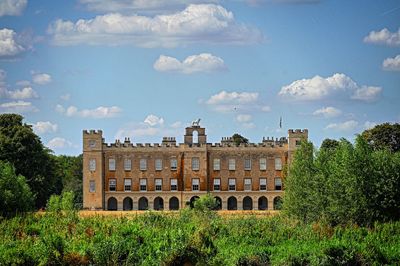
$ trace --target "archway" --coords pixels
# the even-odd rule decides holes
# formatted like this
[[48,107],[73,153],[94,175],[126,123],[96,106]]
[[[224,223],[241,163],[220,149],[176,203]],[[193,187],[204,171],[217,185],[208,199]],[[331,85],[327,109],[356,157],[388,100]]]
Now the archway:
[[108,199],[107,206],[108,208],[106,209],[114,211],[117,210],[117,202],[116,198],[112,197]]
[[215,202],[216,200],[217,206],[216,205],[215,210],[221,210],[222,208],[222,199],[220,197],[216,196],[215,198],[214,196]]
[[237,210],[237,199],[233,196],[232,196],[228,198],[228,210]]
[[130,197],[126,197],[123,201],[123,209],[124,211],[128,211],[133,209],[133,202],[131,198]]
[[172,197],[171,199],[170,197],[169,204],[169,210],[179,210],[179,201],[177,197]]
[[278,196],[274,198],[274,210],[281,210],[282,208],[283,202],[281,197]]
[[192,143],[194,144],[198,144],[198,131],[196,130],[195,129],[192,133]]
[[243,200],[243,210],[251,210],[253,209],[253,205],[252,198],[248,196],[246,196]]
[[160,197],[156,197],[154,200],[154,210],[163,210],[164,208],[164,200]]
[[268,208],[268,201],[266,197],[263,196],[259,198],[258,201],[258,209],[261,210],[267,210]]
[[148,202],[147,198],[143,197],[142,197],[139,199],[138,206],[139,204],[138,209],[141,210],[148,210]]
[[193,196],[190,200],[190,207],[193,208],[194,206],[194,202],[198,199],[200,198],[197,196]]

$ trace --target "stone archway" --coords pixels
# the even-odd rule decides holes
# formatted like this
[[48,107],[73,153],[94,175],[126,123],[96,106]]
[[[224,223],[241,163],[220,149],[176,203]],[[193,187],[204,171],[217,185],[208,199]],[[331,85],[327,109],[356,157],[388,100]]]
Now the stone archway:
[[179,210],[179,201],[177,197],[173,197],[169,199],[169,210]]
[[252,198],[248,196],[246,196],[245,198],[244,196],[243,203],[243,210],[251,210],[253,209],[253,205]]
[[228,210],[237,210],[237,199],[233,196],[232,196],[228,198]]
[[116,210],[118,209],[117,204],[118,206],[117,201],[117,199],[113,197],[110,197],[107,202],[107,210],[117,211]]
[[163,210],[164,208],[164,200],[160,197],[156,197],[154,200],[154,210]]
[[130,197],[126,197],[125,199],[124,197],[123,204],[123,210],[125,211],[129,211],[133,209],[133,202],[131,198]]
[[148,199],[145,197],[141,197],[138,202],[138,209],[141,210],[148,210]]
[[214,197],[214,198],[217,204],[215,208],[215,210],[221,210],[222,208],[222,199],[219,197],[218,196]]
[[263,196],[259,198],[258,201],[258,209],[261,210],[267,210],[268,208],[268,201],[266,197]]
[[278,196],[274,198],[273,204],[274,210],[281,210],[282,208],[283,202],[281,197],[279,196]]

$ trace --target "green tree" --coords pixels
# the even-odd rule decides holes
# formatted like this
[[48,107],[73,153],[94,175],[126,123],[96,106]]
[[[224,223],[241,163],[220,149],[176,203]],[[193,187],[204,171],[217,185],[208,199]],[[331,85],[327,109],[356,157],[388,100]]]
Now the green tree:
[[28,211],[32,209],[34,204],[34,195],[31,191],[25,179],[22,175],[16,175],[15,170],[11,164],[7,162],[0,161],[0,216],[10,216],[18,212],[23,212]]
[[22,122],[23,116],[16,114],[0,114],[0,160],[8,161],[14,165],[16,174],[25,176],[28,184],[33,192],[36,194],[36,207],[40,207],[44,206],[49,196],[54,193],[60,193],[62,188],[61,178],[57,173],[57,165],[55,157],[48,148],[44,147],[39,137],[35,134],[30,126]]
[[60,172],[59,175],[62,176],[63,192],[73,191],[74,195],[74,204],[77,206],[81,206],[83,201],[82,184],[82,154],[78,156],[73,156],[61,155],[57,156],[57,161],[59,166],[58,168]]
[[320,149],[336,149],[339,145],[339,141],[335,140],[336,139],[332,139],[326,138],[328,139],[324,139],[321,145]]
[[400,151],[400,124],[398,123],[393,124],[387,123],[382,123],[384,124],[377,125],[373,128],[366,130],[362,133],[362,137],[367,140],[368,143],[376,150],[387,149],[391,151],[391,152],[395,152]]
[[233,142],[236,143],[234,144],[238,146],[242,143],[248,143],[249,141],[248,139],[244,137],[237,133],[236,133],[232,136]]

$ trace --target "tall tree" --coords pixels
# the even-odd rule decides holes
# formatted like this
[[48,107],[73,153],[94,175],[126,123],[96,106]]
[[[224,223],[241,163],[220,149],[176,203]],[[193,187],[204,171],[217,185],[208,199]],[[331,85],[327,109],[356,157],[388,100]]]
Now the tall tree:
[[400,124],[398,123],[393,124],[387,123],[382,123],[384,124],[377,125],[373,128],[366,130],[362,133],[362,137],[366,139],[369,144],[376,150],[388,149],[389,151],[394,152],[400,151]]
[[238,146],[242,143],[248,143],[248,139],[237,133],[236,133],[232,136],[233,142],[236,143],[234,144]]
[[39,137],[33,131],[31,127],[23,122],[23,116],[16,114],[0,114],[0,160],[9,161],[15,168],[16,175],[24,175],[31,189],[36,195],[36,207],[40,207],[45,206],[47,200],[52,193],[60,193],[62,188],[61,177],[57,173],[57,166],[55,157],[48,148],[44,147]]
[[331,139],[327,138],[325,139],[324,139],[322,143],[320,148],[323,149],[336,149],[339,145],[339,141],[338,141],[334,139]]
[[82,154],[78,156],[71,156],[61,155],[57,156],[57,161],[59,166],[60,174],[62,177],[63,191],[68,192],[72,191],[74,194],[74,204],[81,205],[83,201],[82,184]]

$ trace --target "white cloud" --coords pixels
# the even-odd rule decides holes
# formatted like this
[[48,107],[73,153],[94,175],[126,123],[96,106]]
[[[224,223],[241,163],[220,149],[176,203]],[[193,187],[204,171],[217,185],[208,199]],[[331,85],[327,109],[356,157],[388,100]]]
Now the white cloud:
[[57,132],[58,128],[58,124],[54,124],[48,121],[38,121],[37,123],[33,124],[32,123],[32,127],[35,132],[35,133],[40,134],[53,133]]
[[376,126],[377,124],[376,122],[366,121],[364,124],[364,129],[370,129]]
[[400,45],[400,27],[397,32],[392,33],[386,28],[383,29],[379,31],[371,31],[368,36],[364,37],[364,42],[368,43],[379,44],[385,44],[391,46],[396,46]]
[[317,75],[310,79],[305,79],[297,80],[286,86],[282,87],[278,95],[287,99],[304,101],[311,100],[318,100],[330,97],[342,95],[346,95],[353,99],[365,101],[372,101],[378,99],[382,90],[382,87],[360,86],[349,77],[344,74],[337,73],[332,76],[325,78]]
[[55,137],[48,142],[46,146],[50,148],[51,149],[60,149],[64,148],[73,147],[73,146],[72,142],[69,141],[64,138],[59,137]]
[[18,100],[36,98],[38,98],[38,94],[30,87],[26,87],[22,89],[10,90],[5,89],[7,88],[1,88],[0,86],[0,98],[6,98]]
[[384,70],[393,71],[400,71],[400,55],[395,56],[397,57],[391,58],[387,58],[383,61],[382,66]]
[[153,65],[154,69],[161,72],[177,72],[186,74],[190,74],[198,72],[207,72],[205,73],[213,72],[222,71],[227,69],[224,63],[223,59],[208,53],[204,53],[197,55],[191,55],[181,62],[177,58],[161,55]]
[[332,123],[325,127],[327,128],[324,128],[328,130],[330,129],[338,131],[352,131],[356,129],[358,125],[358,122],[354,120],[350,120],[342,123]]
[[342,113],[341,110],[338,109],[333,107],[325,107],[320,109],[319,109],[313,112],[313,115],[320,116],[320,115],[326,118],[330,118],[339,116]]
[[362,87],[357,89],[351,97],[351,99],[362,100],[360,101],[370,102],[375,101],[379,98],[382,91],[382,88],[380,87],[366,86],[362,86]]
[[221,6],[212,4],[201,4],[199,5],[190,5],[182,11],[167,15],[158,15],[153,17],[137,15],[124,15],[117,13],[111,13],[97,16],[92,19],[80,19],[75,22],[69,21],[57,20],[49,26],[48,33],[52,35],[53,44],[58,45],[76,45],[80,44],[95,45],[123,45],[130,44],[145,47],[171,47],[182,46],[190,44],[209,43],[248,44],[263,42],[263,35],[258,29],[236,22],[233,13],[228,11]]
[[33,82],[40,85],[44,85],[50,83],[52,80],[51,76],[49,74],[45,73],[36,73],[32,72],[33,76],[32,77]]
[[9,113],[23,113],[36,112],[39,110],[34,106],[33,106],[31,102],[21,101],[14,101],[12,102],[8,102],[0,104],[0,112]]
[[252,120],[252,116],[248,114],[240,114],[236,116],[236,120],[240,123],[250,122]]
[[88,10],[92,11],[101,12],[120,12],[143,13],[153,12],[162,13],[174,10],[180,9],[190,4],[205,3],[218,3],[218,0],[167,0],[169,1],[161,0],[79,0],[80,3],[86,6]]
[[261,111],[266,112],[270,112],[271,111],[271,107],[269,106],[262,106],[261,109]]
[[160,118],[154,115],[151,114],[149,115],[145,118],[144,123],[146,123],[150,125],[151,126],[159,125],[163,125],[164,123],[164,119],[162,118]]
[[31,82],[27,80],[19,80],[21,81],[17,81],[16,84],[17,86],[26,87],[31,86]]
[[0,1],[0,17],[5,15],[14,16],[21,15],[22,12],[25,8],[27,4],[27,0],[4,0]]
[[73,106],[69,106],[68,108],[64,108],[63,106],[58,104],[56,107],[56,111],[64,114],[68,117],[94,118],[110,118],[117,117],[122,111],[122,109],[116,106],[109,107],[105,107],[101,106],[94,109],[85,109],[79,110],[77,107]]
[[11,29],[3,28],[5,29],[0,29],[0,57],[12,57],[17,55],[25,51],[26,49],[22,43],[17,39],[19,39],[17,34]]

